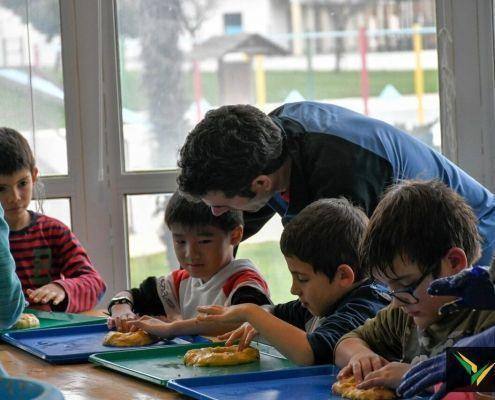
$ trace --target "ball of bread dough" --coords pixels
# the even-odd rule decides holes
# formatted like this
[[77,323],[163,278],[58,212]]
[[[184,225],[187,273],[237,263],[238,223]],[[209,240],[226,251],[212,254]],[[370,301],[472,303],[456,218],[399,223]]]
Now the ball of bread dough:
[[196,349],[192,349],[186,352],[184,356],[184,364],[187,366],[211,367],[224,366],[228,366],[244,364],[256,361],[260,359],[259,350],[251,347],[245,347],[242,351],[238,351],[238,345],[232,346],[207,347]]
[[23,313],[17,321],[13,327],[14,328],[19,329],[23,329],[39,327],[40,325],[39,319],[36,316],[32,314],[27,313]]
[[143,346],[157,342],[160,339],[147,333],[147,332],[140,330],[133,332],[126,332],[110,331],[105,337],[103,341],[103,345],[107,346],[122,347]]

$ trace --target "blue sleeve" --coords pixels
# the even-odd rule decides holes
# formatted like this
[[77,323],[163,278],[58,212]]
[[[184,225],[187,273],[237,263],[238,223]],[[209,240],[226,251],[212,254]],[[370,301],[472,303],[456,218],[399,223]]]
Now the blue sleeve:
[[299,328],[300,329],[305,330],[305,326],[306,322],[313,318],[312,314],[305,308],[302,305],[299,300],[295,300],[287,303],[281,304],[276,305],[273,310],[273,315],[278,318]]
[[14,324],[24,309],[25,302],[21,284],[15,272],[15,262],[10,252],[9,239],[9,229],[4,217],[3,209],[0,206],[0,329],[8,328]]
[[334,362],[334,348],[340,338],[351,331],[360,326],[368,319],[374,317],[378,311],[387,304],[376,299],[371,300],[362,298],[362,299],[355,298],[342,305],[334,312],[322,320],[317,328],[311,333],[306,334],[308,341],[313,351],[315,364],[326,364]]
[[[277,112],[277,116],[295,119],[308,132],[325,134],[354,144],[374,154],[391,165],[393,172],[393,184],[405,179],[440,180],[463,197],[473,209],[479,221],[478,229],[483,239],[483,254],[476,264],[481,266],[490,264],[495,246],[495,197],[493,193],[444,156],[412,136],[386,123],[335,105],[315,102],[301,102],[283,105]],[[383,170],[362,168],[361,156],[352,167],[357,168],[354,178],[356,187],[355,191],[350,193],[360,199],[358,192],[369,193],[370,187],[365,183],[379,179]],[[344,151],[345,158],[340,164],[340,175],[349,168],[352,153]],[[332,155],[334,163],[338,162],[334,151]],[[372,193],[373,198],[382,193]],[[349,179],[349,176],[343,175],[343,179]],[[364,207],[366,202],[364,197]]]

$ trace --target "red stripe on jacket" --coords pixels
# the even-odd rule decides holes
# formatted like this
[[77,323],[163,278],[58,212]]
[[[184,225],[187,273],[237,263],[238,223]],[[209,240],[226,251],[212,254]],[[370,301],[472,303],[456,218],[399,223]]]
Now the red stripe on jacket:
[[66,312],[80,312],[89,310],[95,307],[105,292],[106,286],[100,275],[93,266],[84,248],[68,227],[56,219],[40,214],[32,213],[32,220],[30,226],[20,231],[11,231],[9,235],[11,252],[16,262],[16,271],[22,284],[24,292],[28,289],[36,289],[50,282],[54,282],[63,287],[66,293],[67,305]]

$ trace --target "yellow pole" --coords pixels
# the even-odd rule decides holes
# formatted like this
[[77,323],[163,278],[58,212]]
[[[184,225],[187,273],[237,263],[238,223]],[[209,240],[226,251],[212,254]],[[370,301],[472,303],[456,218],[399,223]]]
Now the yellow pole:
[[418,121],[420,125],[424,125],[424,111],[423,106],[424,84],[424,74],[421,62],[422,42],[422,38],[420,32],[419,33],[420,28],[419,24],[414,24],[413,42],[413,46],[415,55],[415,64],[414,79],[415,91],[417,98],[418,104],[417,115]]
[[261,109],[266,103],[266,77],[264,67],[264,55],[257,55],[254,57],[255,65],[255,76],[256,96],[256,100],[257,104]]
[[303,55],[303,37],[302,39],[303,27],[302,8],[300,0],[290,0],[290,10],[292,27],[293,43],[293,55]]

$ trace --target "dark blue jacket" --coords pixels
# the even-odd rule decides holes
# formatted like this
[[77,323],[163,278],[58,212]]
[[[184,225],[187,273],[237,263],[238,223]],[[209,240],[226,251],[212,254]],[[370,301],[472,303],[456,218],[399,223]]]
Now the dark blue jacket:
[[276,212],[282,216],[282,222],[286,223],[306,206],[319,198],[345,197],[365,210],[368,215],[372,213],[386,187],[403,179],[439,179],[465,198],[479,219],[479,231],[484,241],[482,258],[478,261],[477,265],[489,265],[495,244],[495,196],[483,186],[445,157],[410,135],[385,123],[334,105],[314,102],[300,102],[283,105],[268,115],[282,130],[286,138],[287,149],[292,161],[291,178],[289,191],[290,201],[289,206],[277,193],[265,207],[256,213],[245,213],[245,239],[257,232]]
[[299,300],[292,301],[288,303],[276,305],[273,309],[273,315],[307,332],[307,339],[313,351],[315,364],[322,364],[333,363],[335,346],[341,337],[360,326],[368,319],[374,317],[379,310],[388,305],[388,298],[379,287],[372,285],[366,281],[343,297],[328,310],[324,316],[318,318],[312,315],[307,309],[303,307]]

